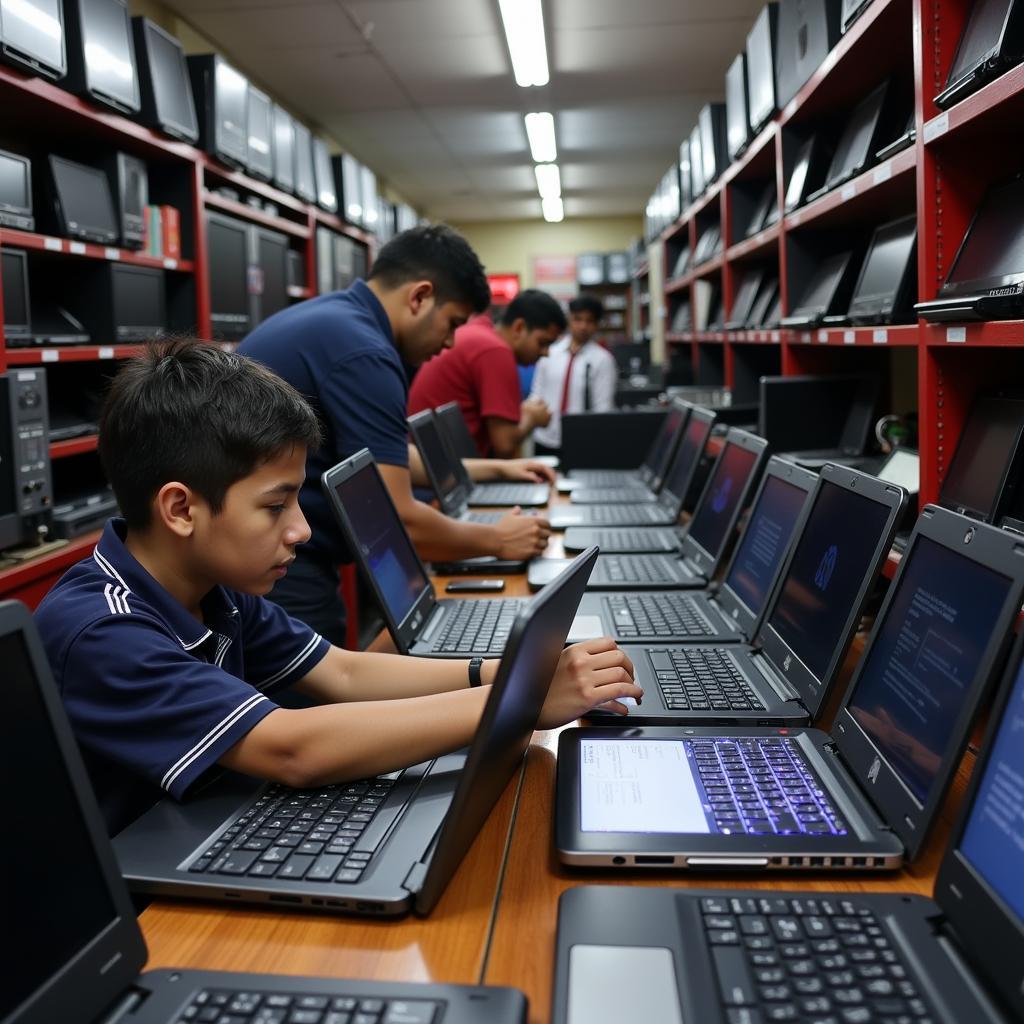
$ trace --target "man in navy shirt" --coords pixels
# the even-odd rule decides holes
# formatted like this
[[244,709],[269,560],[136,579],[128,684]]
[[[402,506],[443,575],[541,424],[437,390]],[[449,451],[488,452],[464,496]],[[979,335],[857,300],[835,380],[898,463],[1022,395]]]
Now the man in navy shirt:
[[[290,386],[256,363],[199,342],[180,341],[152,348],[125,366],[112,385],[101,419],[99,452],[124,517],[109,523],[92,556],[71,568],[40,604],[35,619],[110,831],[115,833],[164,793],[180,799],[217,765],[298,788],[389,772],[469,744],[498,663],[449,662],[342,650],[262,597],[284,576],[310,532],[298,503],[307,454],[320,440],[313,410]],[[574,646],[563,654],[542,715],[543,729],[563,724],[603,701],[625,714],[616,697],[639,695],[628,659],[607,639]],[[313,708],[284,709],[274,699],[291,685],[317,703]]]
[[[406,366],[416,367],[452,344],[455,330],[473,314],[487,309],[491,295],[483,269],[471,247],[457,232],[440,224],[406,231],[385,245],[375,259],[368,280],[283,310],[261,323],[243,342],[238,351],[265,364],[307,398],[318,413],[325,433],[322,445],[310,452],[300,498],[313,532],[288,578],[276,586],[270,598],[337,644],[344,643],[345,608],[339,596],[338,565],[352,560],[320,486],[321,473],[365,447],[373,454],[398,512],[416,548],[426,560],[445,560],[485,555],[519,559],[542,553],[550,531],[546,518],[520,515],[517,509],[493,525],[455,521],[414,497],[413,485],[430,486],[417,454],[408,442]],[[536,463],[470,459],[466,464],[474,478],[536,479],[550,471]]]

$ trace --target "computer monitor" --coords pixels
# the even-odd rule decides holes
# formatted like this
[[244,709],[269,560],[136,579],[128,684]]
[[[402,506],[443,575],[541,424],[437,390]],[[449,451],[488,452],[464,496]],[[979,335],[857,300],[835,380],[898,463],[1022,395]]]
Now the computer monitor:
[[863,11],[869,4],[872,0],[842,0],[841,23],[841,30],[845,34]]
[[685,211],[693,201],[694,195],[691,170],[691,162],[689,138],[687,136],[680,145],[678,163],[680,187],[680,211]]
[[703,176],[705,187],[714,182],[726,168],[726,147],[725,143],[726,127],[726,109],[723,103],[711,103],[701,108],[698,119],[703,167]]
[[778,90],[777,101],[780,108],[786,105],[819,67],[840,37],[840,0],[780,0],[775,64]]
[[250,228],[251,262],[258,272],[261,287],[259,293],[253,295],[252,325],[254,326],[288,305],[289,244],[287,236],[263,227],[254,225]]
[[132,25],[142,98],[141,117],[145,123],[167,134],[190,143],[197,142],[199,135],[197,116],[183,49],[179,41],[147,18],[138,16],[132,18]]
[[114,263],[107,268],[110,276],[113,329],[113,341],[120,343],[142,342],[162,335],[168,330],[165,291],[165,273],[162,269],[132,266]]
[[761,378],[757,432],[768,441],[773,451],[802,451],[835,449],[837,453],[858,454],[863,452],[873,420],[878,390],[878,379],[873,375],[842,374],[814,376],[766,376]]
[[915,214],[878,227],[874,234],[851,299],[848,314],[852,323],[892,322],[909,313],[916,287],[916,248],[917,226]]
[[34,229],[33,205],[31,171],[31,161],[27,157],[0,149],[0,225],[30,231]]
[[317,136],[313,141],[314,170],[317,198],[317,202],[321,207],[329,212],[335,213],[338,209],[338,199],[331,159],[326,142]]
[[736,290],[730,315],[725,324],[727,329],[737,329],[745,327],[760,289],[764,276],[764,269],[760,267],[752,267],[743,272]]
[[363,210],[361,192],[361,174],[359,162],[348,152],[332,158],[336,182],[340,187],[341,193],[340,200],[341,214],[344,220],[353,225],[362,226],[363,220]]
[[766,222],[773,205],[777,202],[777,186],[774,180],[764,184],[749,218],[743,230],[743,238],[750,237],[767,227]]
[[5,248],[0,251],[0,281],[2,285],[3,307],[3,331],[6,342],[10,342],[28,338],[31,333],[31,324],[27,256],[24,251]]
[[690,162],[690,173],[692,189],[692,200],[703,194],[707,183],[704,177],[701,134],[699,125],[695,125],[690,133],[689,140]]
[[247,113],[247,169],[252,176],[265,181],[271,180],[274,171],[273,148],[274,125],[273,120],[273,103],[267,95],[249,83],[248,88]]
[[272,137],[273,183],[279,188],[289,193],[294,192],[295,184],[295,123],[290,114],[281,107],[275,104],[273,108],[273,133]]
[[365,248],[354,240],[343,235],[334,235],[334,288],[340,290],[349,287],[357,277],[365,276]]
[[210,154],[234,167],[244,167],[248,160],[248,81],[217,54],[188,56],[187,62],[194,95],[200,111],[200,145]]
[[818,136],[812,135],[801,144],[787,184],[784,200],[784,211],[790,213],[804,203],[808,195],[817,188],[824,169],[824,146]]
[[746,55],[741,53],[735,57],[726,74],[725,84],[726,98],[727,141],[727,149],[730,159],[735,159],[745,150],[750,136],[750,130],[747,106],[748,80]]
[[363,224],[368,230],[375,231],[378,223],[379,213],[377,203],[378,195],[376,174],[363,164],[360,168],[360,191],[363,213]]
[[836,146],[825,180],[825,187],[833,188],[864,170],[868,166],[880,144],[880,129],[884,122],[883,114],[889,93],[889,85],[887,81],[876,88],[857,105],[850,117]]
[[295,166],[295,195],[311,203],[316,201],[317,195],[313,160],[312,137],[310,130],[300,121],[294,120]]
[[576,256],[576,280],[578,285],[588,287],[604,284],[604,258],[602,253],[598,252],[589,253],[581,253]]
[[1024,5],[1018,0],[977,0],[971,7],[948,74],[945,88],[935,102],[941,107],[949,106],[982,85],[991,75],[978,75],[979,70],[988,66],[994,75],[1019,62],[1024,54],[1022,35],[1024,28]]
[[148,171],[145,163],[136,157],[122,152],[117,152],[105,159],[105,169],[112,186],[118,216],[121,246],[135,250],[144,247],[146,232],[146,208],[148,204]]
[[68,74],[66,85],[73,91],[125,113],[134,114],[140,110],[141,97],[129,11],[125,0],[65,0],[67,38]]
[[67,70],[62,0],[0,0],[0,57],[20,68],[51,79],[63,79]]
[[50,173],[58,231],[66,237],[90,241],[100,244],[116,244],[120,236],[109,180],[104,171],[50,154],[48,162]]
[[1014,396],[982,395],[975,400],[968,415],[940,491],[940,504],[974,518],[997,524],[1014,505],[1024,454],[1021,439],[1024,432],[1024,398]]
[[767,317],[770,308],[777,299],[779,292],[778,278],[765,278],[752,306],[745,326],[749,329],[768,328]]
[[784,326],[816,326],[824,316],[838,312],[844,295],[849,295],[847,284],[852,258],[852,252],[844,251],[823,257],[814,263],[810,275],[791,312],[781,320]]
[[778,14],[778,4],[773,2],[765,5],[757,17],[746,39],[749,126],[752,134],[757,133],[771,118],[777,109],[775,61]]
[[232,340],[242,338],[251,328],[251,310],[248,291],[248,274],[247,269],[249,246],[248,237],[249,225],[218,213],[207,212],[206,217],[211,317],[211,323],[216,336]]

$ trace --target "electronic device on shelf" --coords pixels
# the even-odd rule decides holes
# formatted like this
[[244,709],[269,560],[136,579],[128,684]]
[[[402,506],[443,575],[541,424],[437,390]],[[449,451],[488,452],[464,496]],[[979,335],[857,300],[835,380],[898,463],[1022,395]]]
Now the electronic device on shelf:
[[903,129],[900,135],[880,148],[876,153],[876,158],[881,162],[901,151],[910,147],[916,141],[916,130],[913,109],[903,123]]
[[276,103],[273,107],[273,132],[272,136],[273,182],[277,187],[289,193],[294,192],[295,184],[295,122],[291,115]]
[[324,209],[332,213],[336,213],[338,209],[338,198],[331,160],[327,145],[323,139],[316,137],[313,141],[313,148],[314,170],[317,203]]
[[978,0],[971,7],[948,74],[945,87],[933,100],[941,110],[952,106],[1024,59],[1024,4],[1019,0]]
[[693,200],[694,196],[690,160],[690,152],[689,137],[685,137],[679,147],[678,166],[680,189],[680,210],[685,211]]
[[194,144],[199,138],[198,120],[183,48],[176,38],[145,17],[138,16],[131,18],[142,100],[140,118],[144,123],[173,137]]
[[694,250],[692,263],[696,266],[706,262],[713,257],[721,241],[720,223],[714,222],[706,227],[700,236]]
[[317,193],[313,159],[312,138],[311,132],[301,121],[294,120],[295,146],[295,195],[311,203],[316,202]]
[[376,231],[379,217],[377,181],[376,174],[368,167],[363,164],[360,168],[360,190],[363,212],[363,224],[369,231]]
[[780,0],[777,35],[776,65],[778,94],[777,103],[780,108],[786,105],[819,67],[840,38],[840,0]]
[[52,532],[57,538],[72,539],[103,528],[107,520],[119,513],[117,501],[112,490],[108,487],[80,494],[64,500],[53,507]]
[[808,196],[818,188],[826,170],[829,155],[826,145],[820,136],[812,135],[801,144],[786,187],[784,202],[784,213],[790,213],[806,202]]
[[691,306],[689,299],[683,299],[679,303],[672,317],[671,326],[672,332],[677,333],[690,332],[693,328],[693,322]]
[[691,257],[691,251],[688,242],[684,242],[683,246],[680,251],[673,265],[670,280],[674,280],[683,276],[689,268]]
[[699,125],[695,125],[692,129],[689,138],[690,166],[690,173],[692,189],[692,199],[697,199],[705,190],[707,183],[704,176],[704,162],[702,154],[702,144],[701,133]]
[[358,226],[362,226],[363,214],[360,179],[361,177],[359,161],[351,154],[345,153],[332,158],[336,184],[340,193],[340,212],[346,222]]
[[764,278],[764,279],[752,306],[745,327],[749,329],[764,329],[770,326],[767,322],[768,312],[772,305],[777,301],[779,292],[779,283],[777,277]]
[[248,95],[249,83],[245,77],[217,54],[189,55],[187,62],[193,93],[199,113],[199,144],[207,153],[236,168],[245,168],[249,158],[248,137]]
[[66,237],[107,245],[115,244],[121,239],[108,176],[103,170],[85,165],[51,154],[48,159],[50,193],[57,232]]
[[249,224],[213,211],[206,211],[207,257],[209,272],[211,322],[215,336],[229,340],[239,340],[251,330],[251,310],[248,284]]
[[777,209],[777,186],[774,180],[765,184],[744,230],[743,238],[749,238],[769,226],[766,222],[773,206]]
[[730,330],[745,328],[752,312],[753,306],[761,288],[765,273],[763,267],[751,267],[743,272],[738,285],[736,289],[730,316],[725,322],[725,329]]
[[783,327],[817,327],[826,317],[846,310],[849,298],[854,268],[853,254],[849,249],[826,256],[815,262],[809,278],[791,312],[780,320]]
[[894,548],[901,551],[905,549],[909,533],[917,516],[918,500],[920,485],[920,457],[917,451],[901,446],[893,449],[876,471],[876,475],[880,480],[898,485],[908,492],[908,502],[904,509],[899,531],[894,539]]
[[775,65],[777,48],[778,4],[772,1],[762,8],[746,38],[749,126],[753,135],[759,132],[767,123],[778,109]]
[[920,316],[930,321],[951,322],[1022,318],[1024,312],[1024,175],[992,186],[984,195],[955,257],[946,280],[940,289],[937,299],[916,304],[915,309]]
[[96,266],[76,281],[69,292],[69,301],[73,314],[85,324],[92,335],[104,344],[140,343],[164,335],[168,329],[164,270],[121,263],[104,263]]
[[845,34],[873,0],[842,0],[841,25],[841,31]]
[[52,516],[53,490],[49,449],[49,428],[46,374],[43,368],[20,367],[0,377],[0,549],[38,540],[48,532]]
[[726,109],[723,103],[710,103],[701,108],[698,117],[698,125],[700,130],[701,150],[703,165],[703,179],[706,187],[715,181],[725,168],[727,163],[726,148]]
[[113,191],[119,226],[120,243],[125,249],[138,250],[144,247],[146,235],[146,209],[149,201],[148,186],[148,173],[145,163],[136,157],[122,152],[117,152],[106,159],[105,166]]
[[735,58],[727,71],[725,80],[726,102],[726,123],[727,151],[730,159],[735,159],[745,151],[750,137],[750,127],[747,106],[748,84],[747,59],[744,53],[740,53]]
[[63,79],[67,71],[63,5],[61,0],[0,0],[0,58],[20,69],[55,80]]
[[141,96],[130,17],[126,0],[65,0],[64,10],[66,19],[68,71],[64,86],[76,94],[83,95],[125,114],[134,115],[140,111]]
[[23,251],[4,247],[0,252],[0,283],[2,287],[3,313],[3,331],[5,342],[8,347],[20,347],[31,343],[31,322],[27,262],[27,254]]
[[875,231],[853,292],[846,319],[856,325],[909,322],[913,315],[913,302],[916,295],[917,274],[916,255],[917,221],[915,214],[879,226]]
[[297,250],[289,248],[287,252],[287,288],[304,289],[306,285],[306,262],[302,253]]
[[577,284],[584,287],[596,286],[604,283],[604,261],[603,254],[598,252],[591,253],[579,253],[576,257],[576,276]]
[[33,213],[32,168],[30,159],[23,155],[0,150],[0,227],[8,227],[28,231],[34,230],[35,224]]
[[247,101],[247,150],[246,167],[251,176],[267,182],[272,179],[274,170],[273,147],[274,127],[273,104],[269,96],[249,83]]
[[[250,272],[251,326],[255,326],[270,316],[288,306],[289,256],[290,252],[288,236],[259,225],[249,225],[250,249],[249,258]],[[258,280],[259,288],[253,287],[253,269]]]

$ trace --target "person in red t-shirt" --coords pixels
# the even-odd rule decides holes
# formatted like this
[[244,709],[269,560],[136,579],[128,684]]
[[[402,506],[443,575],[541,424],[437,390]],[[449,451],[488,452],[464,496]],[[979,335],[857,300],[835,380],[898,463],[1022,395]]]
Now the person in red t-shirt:
[[409,392],[409,415],[457,400],[482,457],[515,458],[520,444],[536,427],[547,425],[551,412],[543,401],[532,399],[521,400],[517,365],[532,365],[541,358],[566,327],[566,316],[557,301],[545,292],[529,288],[513,298],[496,324],[487,316],[478,317],[456,330],[454,346],[420,367]]

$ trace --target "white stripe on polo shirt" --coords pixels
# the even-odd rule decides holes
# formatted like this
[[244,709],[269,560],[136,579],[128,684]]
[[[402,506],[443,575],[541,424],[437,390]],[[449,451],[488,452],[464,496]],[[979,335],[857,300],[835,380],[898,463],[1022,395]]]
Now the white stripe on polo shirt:
[[264,689],[288,675],[314,652],[322,638],[320,634],[314,632],[309,642],[303,650],[286,666],[273,676],[257,684],[260,689]]
[[260,693],[256,693],[251,696],[203,737],[193,748],[184,755],[170,768],[161,781],[161,787],[169,791],[171,787],[179,776],[203,753],[241,718],[258,703],[268,699]]
[[128,605],[126,596],[120,587],[108,582],[104,589],[104,596],[112,614],[119,615],[126,615],[131,614],[131,610]]
[[97,545],[93,550],[93,557],[96,562],[104,573],[116,579],[129,595],[131,590],[124,580],[109,561],[100,552]]

